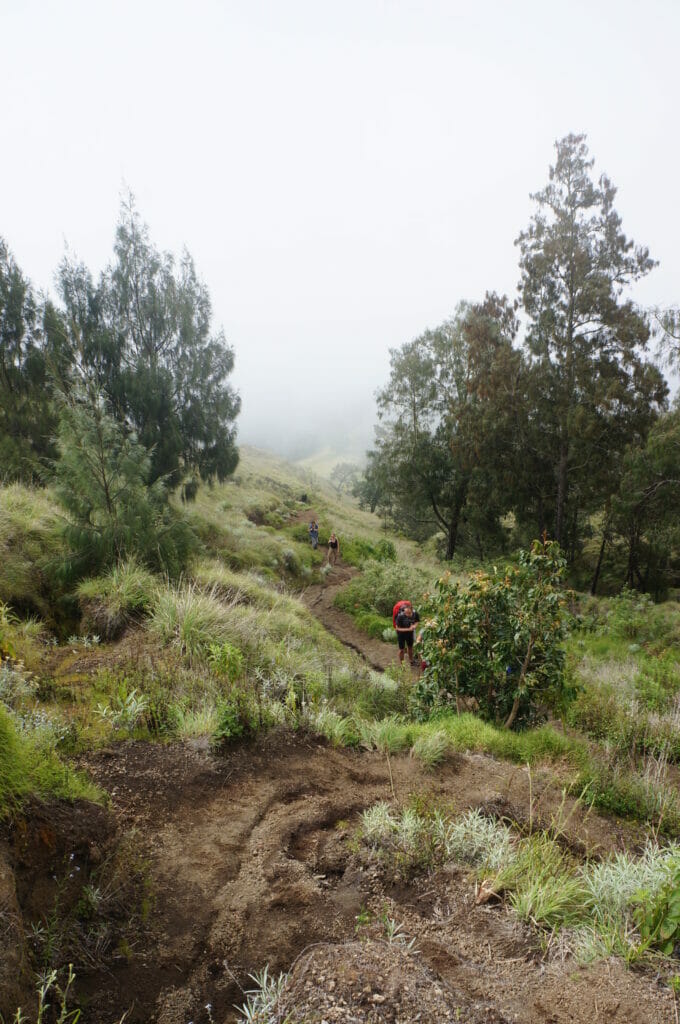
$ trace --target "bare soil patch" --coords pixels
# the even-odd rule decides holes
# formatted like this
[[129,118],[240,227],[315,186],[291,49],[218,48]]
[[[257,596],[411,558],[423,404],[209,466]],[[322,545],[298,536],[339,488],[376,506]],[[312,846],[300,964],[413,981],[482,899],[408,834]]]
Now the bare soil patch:
[[[490,1021],[671,1024],[675,1019],[671,994],[647,973],[627,972],[613,964],[580,970],[571,962],[544,961],[534,932],[521,926],[502,906],[475,906],[472,882],[453,869],[415,880],[393,877],[352,854],[350,841],[360,812],[378,800],[392,799],[388,767],[381,755],[333,749],[314,738],[275,733],[217,759],[199,745],[131,743],[90,755],[82,762],[111,796],[111,811],[62,806],[31,819],[30,833],[13,830],[4,836],[4,857],[17,873],[16,901],[25,934],[40,914],[54,866],[75,850],[85,872],[109,842],[112,828],[119,837],[136,835],[148,858],[152,907],[138,940],[100,966],[78,965],[78,992],[88,1024],[114,1024],[126,1010],[130,1024],[208,1024],[207,1003],[217,1024],[234,1021],[251,973],[267,965],[272,972],[294,970],[286,991],[294,1021],[390,1021],[443,1020]],[[515,818],[528,810],[530,783],[527,770],[477,755],[451,758],[432,774],[406,755],[391,760],[397,802],[404,803],[412,793],[426,793],[458,810],[474,805]],[[598,853],[620,848],[638,839],[621,825],[566,804],[568,840]],[[532,815],[548,823],[557,814],[563,798],[547,772],[532,773]],[[379,919],[388,913],[415,942],[410,953],[398,945],[381,959],[384,935]],[[370,948],[356,942],[357,915],[367,907],[372,924],[360,933],[370,940]],[[385,1000],[357,1001],[355,991],[368,989]],[[307,960],[297,958],[315,943],[322,943]],[[15,1008],[0,999],[6,1018]],[[336,1003],[323,1001],[329,992],[336,993]]]

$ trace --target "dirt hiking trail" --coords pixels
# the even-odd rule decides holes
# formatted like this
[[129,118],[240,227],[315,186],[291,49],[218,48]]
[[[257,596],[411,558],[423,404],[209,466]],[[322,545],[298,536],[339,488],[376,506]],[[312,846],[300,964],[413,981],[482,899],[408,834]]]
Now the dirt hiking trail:
[[[398,660],[396,641],[392,644],[368,636],[359,629],[351,616],[334,605],[335,597],[359,571],[354,567],[346,565],[342,562],[342,540],[340,540],[340,556],[336,565],[332,566],[322,582],[309,587],[299,595],[302,601],[331,633],[346,646],[362,656],[369,665],[377,671],[383,671],[391,664],[396,664]],[[312,519],[319,520],[314,510],[308,509],[298,513],[289,520],[290,524],[308,523]],[[322,551],[324,546],[321,542],[319,547]]]
[[392,644],[372,638],[361,632],[350,615],[334,606],[335,597],[358,572],[355,568],[344,565],[341,562],[331,569],[324,583],[311,586],[300,595],[302,601],[324,626],[330,632],[345,645],[361,655],[371,667],[378,671],[384,671],[389,665],[397,663],[397,643]]
[[[648,974],[627,972],[614,963],[583,969],[554,957],[544,961],[537,938],[500,905],[475,906],[474,885],[453,866],[410,881],[368,862],[352,841],[361,811],[379,800],[393,800],[386,758],[376,753],[341,750],[306,736],[277,731],[221,757],[212,756],[198,744],[132,742],[87,756],[82,763],[110,795],[114,820],[121,835],[136,836],[148,861],[153,907],[133,949],[109,959],[104,967],[78,970],[78,990],[88,1024],[115,1024],[127,1010],[127,1024],[231,1024],[251,982],[249,975],[268,966],[273,973],[294,968],[289,995],[292,1022],[427,1022],[586,1024],[672,1024],[672,996]],[[390,759],[397,804],[403,805],[416,792],[460,811],[471,805],[526,821],[531,797],[534,820],[550,821],[563,797],[548,776],[477,755],[450,758],[432,774],[406,755]],[[45,822],[31,834],[29,823],[9,838],[9,859],[19,860],[18,837],[23,835],[22,900],[29,902],[32,890],[52,884],[45,856]],[[605,851],[624,847],[621,827],[575,808],[568,822],[568,841],[576,848]],[[384,947],[386,918],[400,924],[413,949]]]

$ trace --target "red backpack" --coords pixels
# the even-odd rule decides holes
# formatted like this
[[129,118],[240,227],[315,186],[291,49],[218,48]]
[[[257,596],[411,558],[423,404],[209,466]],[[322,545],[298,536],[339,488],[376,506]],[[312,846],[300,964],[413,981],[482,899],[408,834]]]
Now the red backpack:
[[398,614],[402,607],[409,604],[410,602],[406,600],[400,600],[394,605],[393,610],[393,627],[397,628],[396,627],[396,619]]

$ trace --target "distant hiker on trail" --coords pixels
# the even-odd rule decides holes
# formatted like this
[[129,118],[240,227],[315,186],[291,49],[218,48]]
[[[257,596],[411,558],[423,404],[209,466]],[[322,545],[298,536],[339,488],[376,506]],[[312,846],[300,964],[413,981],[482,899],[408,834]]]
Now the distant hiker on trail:
[[398,603],[400,606],[393,621],[396,630],[399,650],[399,660],[402,664],[404,660],[405,649],[408,650],[410,664],[415,667],[418,663],[414,658],[413,650],[415,635],[415,626],[420,621],[418,613],[414,610],[410,601],[403,601]]
[[340,553],[339,542],[334,532],[331,532],[328,543],[328,565],[334,565],[337,563],[337,559]]
[[319,528],[317,520],[312,519],[309,526],[309,534],[311,542],[312,547],[315,551],[318,546]]

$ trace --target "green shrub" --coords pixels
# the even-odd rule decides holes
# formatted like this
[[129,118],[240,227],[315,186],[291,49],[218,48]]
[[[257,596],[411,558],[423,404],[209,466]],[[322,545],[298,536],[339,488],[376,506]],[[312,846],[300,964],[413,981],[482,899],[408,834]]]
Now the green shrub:
[[0,600],[0,660],[7,658],[15,659],[17,656],[13,635],[13,626],[17,625],[18,619],[12,612],[8,605]]
[[390,675],[358,668],[354,670],[345,667],[337,666],[330,672],[325,681],[323,692],[335,710],[348,715],[356,715],[361,718],[382,718],[395,714],[402,714],[406,711],[411,682],[409,672],[394,680]]
[[364,563],[361,574],[353,578],[350,582],[336,597],[336,605],[351,614],[357,614],[361,611],[371,611],[383,617],[388,617],[391,625],[393,605],[399,600],[408,598],[417,603],[422,597],[430,581],[427,574],[411,566],[391,561],[383,562],[373,560]]
[[244,666],[242,653],[229,642],[226,641],[220,644],[213,643],[208,646],[208,662],[214,674],[233,683],[242,675]]
[[0,601],[24,612],[29,611],[48,621],[54,621],[57,602],[62,600],[63,590],[57,576],[57,567],[63,555],[64,545],[61,529],[61,519],[50,491],[16,484],[0,487]]
[[653,710],[658,711],[664,710],[668,705],[671,698],[680,691],[680,665],[676,651],[668,650],[657,656],[643,655],[640,659],[640,669],[635,679],[636,694],[645,705]]
[[594,758],[590,764],[584,767],[572,786],[573,790],[585,793],[586,799],[598,808],[620,817],[652,822],[659,833],[675,836],[680,835],[680,801],[676,789],[663,781],[627,765],[613,764]]
[[357,613],[354,617],[358,628],[367,635],[376,639],[383,639],[386,632],[391,630],[391,619],[382,617],[375,613],[370,611],[362,611]]
[[260,710],[257,705],[253,694],[241,689],[233,689],[228,697],[217,705],[217,724],[212,736],[212,743],[215,748],[223,747],[232,742],[248,738],[254,735],[264,724]]
[[389,562],[395,562],[397,557],[396,549],[393,543],[385,538],[376,543],[357,537],[342,537],[342,550],[343,561],[356,566],[361,566],[368,561]]
[[614,636],[631,641],[643,642],[647,639],[650,621],[650,613],[653,607],[653,603],[649,595],[643,594],[624,588],[620,595],[611,599],[609,603],[609,611],[606,621],[606,627]]
[[521,552],[518,566],[499,571],[476,573],[464,587],[444,577],[438,583],[423,616],[422,631],[422,656],[429,665],[414,691],[415,707],[426,714],[452,700],[458,705],[462,699],[474,699],[483,717],[505,723],[506,728],[535,720],[546,708],[559,706],[565,696],[564,654],[563,641],[566,629],[563,611],[564,601],[560,585],[565,566],[556,543],[536,541],[529,552]]
[[633,918],[638,929],[643,946],[647,948],[652,947],[659,949],[664,955],[670,956],[680,941],[680,863],[675,862],[664,884],[657,891],[643,890],[635,895]]
[[27,795],[34,794],[44,797],[53,796],[69,799],[79,798],[100,799],[99,791],[83,776],[74,772],[60,760],[52,748],[40,742],[40,736],[25,732],[19,732],[9,712],[0,704],[0,819],[13,812]]

